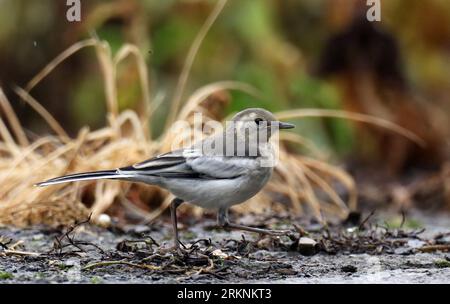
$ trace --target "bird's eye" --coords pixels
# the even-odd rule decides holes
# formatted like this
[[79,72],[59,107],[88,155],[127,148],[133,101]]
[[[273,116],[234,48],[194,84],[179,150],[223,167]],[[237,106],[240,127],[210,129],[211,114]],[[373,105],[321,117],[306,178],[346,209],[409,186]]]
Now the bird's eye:
[[259,125],[263,120],[264,119],[258,118],[257,118],[254,120],[257,125]]

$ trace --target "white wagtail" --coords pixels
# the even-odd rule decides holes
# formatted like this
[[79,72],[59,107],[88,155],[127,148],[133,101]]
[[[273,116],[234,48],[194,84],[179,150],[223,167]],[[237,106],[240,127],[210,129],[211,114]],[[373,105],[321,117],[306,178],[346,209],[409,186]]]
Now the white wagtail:
[[289,129],[295,126],[291,124],[277,121],[274,115],[266,110],[258,108],[249,108],[236,114],[226,126],[224,130],[203,140],[187,149],[180,149],[165,153],[140,163],[130,166],[116,169],[75,174],[54,178],[36,185],[43,186],[75,181],[103,179],[116,179],[143,183],[160,186],[171,192],[175,197],[171,203],[171,216],[174,233],[174,242],[175,248],[179,249],[176,209],[184,202],[191,203],[204,208],[218,210],[217,220],[220,227],[243,230],[264,234],[277,235],[287,232],[249,227],[228,222],[228,210],[230,206],[244,202],[258,193],[268,181],[273,171],[273,165],[263,162],[274,158],[274,151],[269,141],[271,134],[279,129]]

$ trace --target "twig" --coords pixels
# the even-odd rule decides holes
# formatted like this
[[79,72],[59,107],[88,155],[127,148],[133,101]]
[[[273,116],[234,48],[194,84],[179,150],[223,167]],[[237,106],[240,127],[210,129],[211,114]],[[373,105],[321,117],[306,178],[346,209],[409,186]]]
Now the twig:
[[401,212],[401,216],[402,216],[400,225],[400,229],[404,227],[403,226],[406,220],[406,216],[405,211],[402,207]]
[[300,237],[302,237],[309,234],[307,233],[309,232],[307,232],[299,225],[295,223],[293,223],[293,225],[296,231],[299,233]]
[[446,244],[442,245],[427,245],[417,249],[420,251],[423,252],[429,252],[442,251],[446,251],[444,252],[450,251],[450,244]]
[[125,265],[138,268],[150,270],[161,270],[160,266],[149,265],[145,264],[137,264],[125,261],[103,261],[101,262],[93,263],[86,266],[81,269],[83,270],[87,270],[92,268],[105,266],[116,265]]
[[214,264],[213,260],[208,257],[209,256],[204,255],[204,257],[206,257],[208,261],[208,265],[207,267],[203,267],[199,269],[196,273],[196,275],[203,274],[207,274],[216,275],[216,273],[212,272],[213,267],[214,269]]
[[14,250],[7,249],[2,252],[6,254],[7,255],[13,255],[30,256],[39,256],[40,254],[41,253],[33,252],[22,251]]
[[358,228],[358,230],[363,230],[364,226],[369,219],[374,215],[376,210],[374,210],[376,209],[372,210],[370,214],[361,222]]
[[[97,249],[103,254],[106,252],[102,249],[102,248],[95,244],[90,242],[82,241],[78,241],[74,240],[75,236],[71,236],[75,229],[85,224],[90,222],[92,214],[92,212],[87,219],[70,226],[68,230],[62,235],[59,237],[55,237],[56,242],[54,246],[53,250],[59,250],[59,254],[61,255],[64,248],[71,246],[75,247],[80,250],[78,251],[81,252],[85,252],[85,250],[81,247],[79,246],[91,246]],[[64,238],[68,240],[68,244],[63,244],[62,242]]]
[[[22,240],[20,240],[18,241],[12,245],[8,248],[7,249],[13,250],[18,246],[24,243],[24,241]],[[10,243],[9,241],[8,245]]]
[[210,246],[212,244],[211,239],[200,239],[190,244],[189,252],[188,252],[189,254],[199,249],[199,245],[198,247],[197,244],[203,242],[208,246]]

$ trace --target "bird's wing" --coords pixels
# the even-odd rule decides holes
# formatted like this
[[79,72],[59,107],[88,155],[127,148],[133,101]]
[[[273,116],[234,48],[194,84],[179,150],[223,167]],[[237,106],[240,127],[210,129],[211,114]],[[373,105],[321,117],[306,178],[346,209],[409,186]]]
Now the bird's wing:
[[133,172],[138,174],[151,175],[170,178],[200,178],[204,179],[217,178],[234,178],[244,174],[257,167],[257,162],[255,158],[241,157],[230,157],[203,155],[197,149],[181,149],[166,153],[136,164],[119,170],[125,173],[129,173]]
[[125,174],[136,175],[144,175],[166,177],[179,177],[186,178],[195,177],[196,173],[192,171],[190,167],[186,163],[186,155],[191,155],[197,152],[187,149],[182,149],[158,155],[157,156],[131,166],[120,168],[119,171]]
[[194,171],[213,178],[218,178],[229,179],[238,177],[244,175],[258,167],[258,162],[256,158],[250,157],[235,157],[213,156],[204,155],[199,157],[187,159],[187,163]]
[[196,151],[192,150],[181,149],[158,155],[157,156],[131,166],[135,169],[144,169],[153,170],[162,169],[185,163],[186,159],[185,153],[186,154],[190,152],[193,153]]

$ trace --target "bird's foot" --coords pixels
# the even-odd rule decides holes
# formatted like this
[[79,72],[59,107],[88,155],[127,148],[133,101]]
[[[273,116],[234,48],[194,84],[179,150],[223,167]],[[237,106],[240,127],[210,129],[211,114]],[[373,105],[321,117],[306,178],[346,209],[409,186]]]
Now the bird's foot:
[[189,255],[190,251],[184,244],[179,241],[178,242],[178,243],[172,247],[172,252],[178,254],[180,256],[184,256],[182,257]]

